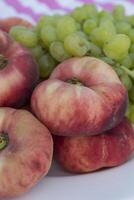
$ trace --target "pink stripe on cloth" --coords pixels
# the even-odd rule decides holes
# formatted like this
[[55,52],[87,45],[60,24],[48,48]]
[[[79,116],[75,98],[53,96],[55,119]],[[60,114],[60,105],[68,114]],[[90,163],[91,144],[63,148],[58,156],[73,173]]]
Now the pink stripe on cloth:
[[94,4],[95,2],[95,0],[82,0],[84,1],[80,0],[79,1],[79,2],[87,4]]
[[134,3],[134,0],[128,0],[129,2]]
[[14,8],[18,13],[22,13],[26,14],[30,16],[35,20],[33,21],[37,21],[41,15],[42,14],[38,14],[34,13],[34,12],[31,8],[23,6],[18,0],[5,0],[6,3]]
[[56,0],[51,0],[53,1],[49,0],[37,0],[40,2],[45,4],[51,9],[59,9],[60,11],[60,9],[65,11],[68,12],[72,9],[69,9],[65,7],[64,7],[57,2]]
[[103,9],[107,10],[112,11],[114,5],[111,3],[101,3],[99,4]]

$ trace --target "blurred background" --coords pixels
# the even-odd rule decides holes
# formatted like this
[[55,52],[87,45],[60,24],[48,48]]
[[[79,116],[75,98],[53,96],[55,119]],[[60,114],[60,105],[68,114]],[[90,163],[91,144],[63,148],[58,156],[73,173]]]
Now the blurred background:
[[39,17],[43,14],[50,15],[59,13],[60,14],[65,14],[65,13],[70,11],[74,8],[78,6],[80,6],[84,3],[95,3],[99,9],[103,8],[106,9],[111,10],[113,6],[114,5],[121,4],[125,6],[127,14],[130,14],[134,13],[134,0],[0,0],[0,18],[2,18],[10,16],[18,16],[26,19],[32,22],[33,22],[37,21]]

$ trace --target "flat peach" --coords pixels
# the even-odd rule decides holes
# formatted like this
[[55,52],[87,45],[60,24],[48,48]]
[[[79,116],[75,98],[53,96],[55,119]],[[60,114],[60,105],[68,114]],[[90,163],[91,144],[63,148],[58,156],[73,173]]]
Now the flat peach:
[[53,143],[51,135],[47,128],[42,124],[29,112],[25,110],[17,110],[10,108],[0,108],[0,199],[3,197],[11,197],[20,195],[26,192],[34,186],[42,178],[46,175],[51,165],[53,150]]
[[35,60],[34,59],[29,51],[15,41],[11,39],[11,38],[7,33],[0,30],[0,106],[19,107],[23,106],[30,98],[32,92],[35,86],[37,85],[39,77],[39,70]]
[[100,135],[92,136],[70,137],[54,136],[55,147],[55,151],[57,158],[60,163],[62,167],[68,171],[76,173],[82,173],[91,172],[100,169],[100,168],[111,167],[117,166],[122,164],[128,160],[134,149],[134,131],[131,124],[130,123],[125,117],[122,122],[119,125],[112,129]]
[[44,81],[36,87],[32,95],[31,102],[31,106],[33,111],[38,118],[48,127],[52,134],[64,136],[96,135],[110,129],[119,123],[123,119],[127,106],[127,92],[124,86],[119,79],[112,67],[98,59],[91,57],[84,57],[80,58],[71,58],[58,65],[54,70],[48,80]]

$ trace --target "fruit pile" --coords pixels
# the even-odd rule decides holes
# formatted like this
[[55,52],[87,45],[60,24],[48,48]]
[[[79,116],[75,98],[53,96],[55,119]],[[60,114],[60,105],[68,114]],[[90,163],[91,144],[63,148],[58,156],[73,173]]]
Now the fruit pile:
[[57,66],[48,80],[44,81],[37,86],[33,92],[31,99],[31,106],[32,110],[40,121],[45,124],[54,136],[55,150],[56,156],[58,160],[65,169],[71,172],[82,173],[94,171],[103,167],[110,167],[120,165],[126,161],[134,150],[134,131],[130,122],[125,119],[124,116],[127,106],[127,93],[126,89],[111,66],[100,60],[94,57],[90,57],[85,57],[79,58],[77,57],[68,59]]
[[[134,131],[132,126],[125,116],[128,103],[128,91],[129,93],[129,101],[132,94],[133,82],[133,56],[132,45],[133,31],[132,16],[129,17],[125,16],[123,8],[119,6],[114,9],[112,14],[105,11],[98,12],[93,5],[86,5],[76,9],[71,14],[62,17],[58,16],[43,16],[35,27],[26,21],[18,18],[11,18],[0,21],[0,95],[0,188],[0,198],[5,197],[11,197],[20,195],[32,188],[38,181],[46,175],[49,170],[52,163],[53,151],[53,141],[54,143],[54,150],[57,159],[63,168],[68,171],[75,173],[82,173],[91,172],[104,167],[111,167],[120,165],[127,161],[134,150]],[[39,70],[41,78],[50,77],[46,80],[39,81]],[[128,115],[131,116],[131,108]]]
[[104,10],[100,11],[96,9],[95,5],[84,5],[84,6],[77,8],[69,14],[61,17],[60,15],[48,16],[42,16],[35,27],[32,29],[27,28],[23,26],[23,22],[20,26],[13,27],[10,31],[10,35],[17,41],[26,47],[30,49],[32,53],[35,57],[39,65],[40,69],[40,78],[46,78],[50,75],[54,68],[58,63],[63,61],[68,58],[77,56],[80,57],[87,55],[96,57],[106,62],[112,66],[128,90],[129,94],[129,109],[127,115],[134,124],[134,83],[134,38],[134,16],[125,16],[125,10],[123,6],[116,6],[111,13]]

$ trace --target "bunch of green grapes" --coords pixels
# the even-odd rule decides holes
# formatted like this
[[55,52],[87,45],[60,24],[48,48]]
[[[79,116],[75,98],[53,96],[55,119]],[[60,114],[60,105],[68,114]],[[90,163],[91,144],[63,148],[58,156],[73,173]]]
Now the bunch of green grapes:
[[134,15],[126,16],[124,7],[119,5],[113,8],[112,12],[108,12],[104,10],[98,11],[95,5],[90,4],[79,7],[75,9],[70,13],[66,15],[42,16],[39,20],[34,28],[30,29],[20,26],[13,27],[10,31],[11,36],[17,41],[29,49],[37,61],[39,66],[40,72],[40,77],[45,79],[49,76],[57,64],[71,57],[93,56],[101,59],[111,65],[118,75],[126,87],[128,91],[129,99],[129,109],[127,115],[134,123]]

